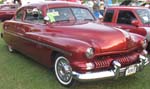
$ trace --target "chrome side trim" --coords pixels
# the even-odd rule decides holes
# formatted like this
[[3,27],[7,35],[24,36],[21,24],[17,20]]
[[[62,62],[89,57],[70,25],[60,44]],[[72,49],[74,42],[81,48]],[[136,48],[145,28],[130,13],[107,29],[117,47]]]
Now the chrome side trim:
[[[113,78],[117,78],[121,76],[125,76],[125,72],[129,67],[129,66],[121,68],[120,69],[121,65],[118,61],[115,61],[115,59],[112,63],[114,67],[113,69],[109,70],[102,71],[96,72],[89,72],[82,74],[75,71],[72,72],[72,75],[74,79],[85,82],[85,81],[89,81],[93,80],[102,79]],[[135,66],[137,68],[136,72],[137,72],[143,69],[145,65],[146,66],[149,62],[148,57],[144,57],[146,56],[139,55],[140,62],[135,64],[129,65],[131,66]]]
[[[66,55],[71,56],[73,54],[71,53],[66,51],[55,47],[47,44],[45,43],[40,42],[35,40],[24,37],[23,38],[23,34],[17,33],[19,34],[16,34],[6,31],[3,32],[6,33],[10,35],[18,37],[27,41],[29,41],[38,45],[40,45],[54,50],[62,53]],[[20,35],[21,35],[21,36],[20,37]]]

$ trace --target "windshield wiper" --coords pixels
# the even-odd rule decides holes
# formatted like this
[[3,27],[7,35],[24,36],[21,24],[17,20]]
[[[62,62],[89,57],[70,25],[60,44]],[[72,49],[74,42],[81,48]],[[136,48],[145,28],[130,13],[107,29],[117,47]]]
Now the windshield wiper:
[[51,23],[54,23],[57,22],[55,23],[60,22],[69,22],[71,20],[66,19],[68,20],[58,20]]

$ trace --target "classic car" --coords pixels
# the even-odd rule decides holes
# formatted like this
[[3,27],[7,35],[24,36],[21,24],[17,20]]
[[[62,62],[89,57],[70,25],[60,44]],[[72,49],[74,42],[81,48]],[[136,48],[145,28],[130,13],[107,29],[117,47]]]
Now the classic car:
[[12,5],[3,4],[1,5],[0,6],[0,20],[2,21],[9,20],[14,16],[16,9],[17,11],[18,5],[10,4]]
[[122,6],[118,6],[114,7],[109,7],[105,10],[104,15],[103,22],[106,26],[107,25],[123,29],[123,30],[142,35],[146,37],[148,41],[148,45],[147,50],[148,51],[150,52],[150,16],[149,18],[150,14],[150,10],[148,8],[142,7],[138,7]]
[[29,4],[18,9],[13,19],[4,22],[3,27],[4,30],[1,36],[7,44],[9,51],[12,52],[16,50],[32,58],[36,61],[50,68],[50,67],[54,68],[54,72],[59,83],[67,87],[73,85],[77,81],[89,81],[98,79],[113,78],[117,78],[123,76],[128,76],[134,74],[139,71],[143,69],[143,67],[147,65],[149,61],[147,57],[147,52],[145,49],[147,45],[147,41],[143,36],[136,34],[127,32],[120,29],[114,28],[100,24],[96,20],[92,13],[91,13],[89,9],[79,4],[68,2],[54,1],[49,2],[45,2],[36,4]]

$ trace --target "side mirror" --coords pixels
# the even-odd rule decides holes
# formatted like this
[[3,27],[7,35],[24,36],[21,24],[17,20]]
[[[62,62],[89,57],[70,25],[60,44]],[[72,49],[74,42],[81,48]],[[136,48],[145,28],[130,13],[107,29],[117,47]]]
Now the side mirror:
[[44,23],[47,24],[50,20],[51,19],[47,16],[45,16],[44,19]]
[[47,16],[45,16],[44,19],[44,21],[48,21],[46,22],[50,21],[50,18]]
[[134,20],[130,22],[132,23],[131,24],[137,27],[139,26],[139,21],[138,20]]

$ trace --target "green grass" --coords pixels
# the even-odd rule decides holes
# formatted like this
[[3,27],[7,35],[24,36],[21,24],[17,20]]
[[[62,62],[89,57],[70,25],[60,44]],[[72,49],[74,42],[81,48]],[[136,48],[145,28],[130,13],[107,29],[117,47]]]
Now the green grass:
[[[0,89],[67,89],[62,86],[57,82],[53,73],[53,72],[39,64],[27,57],[17,52],[15,53],[9,53],[6,46],[5,42],[0,38]],[[144,71],[140,72],[135,75],[127,77],[120,78],[116,80],[101,80],[93,82],[83,83],[79,83],[75,86],[70,89],[149,89],[150,85],[150,76],[149,78],[150,72],[150,65],[148,65],[145,69]]]

